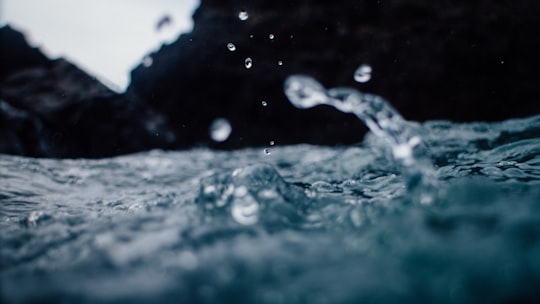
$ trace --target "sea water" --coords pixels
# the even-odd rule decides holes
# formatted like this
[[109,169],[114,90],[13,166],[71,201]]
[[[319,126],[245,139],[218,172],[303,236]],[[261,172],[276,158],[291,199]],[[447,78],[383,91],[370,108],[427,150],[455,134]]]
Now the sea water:
[[[540,294],[540,116],[498,122],[460,124],[433,120],[419,125],[407,122],[382,99],[350,90],[327,90],[310,78],[289,78],[288,98],[314,97],[312,106],[329,102],[340,110],[357,114],[373,130],[358,145],[339,147],[301,145],[254,148],[226,152],[203,149],[170,152],[154,151],[97,160],[59,160],[0,155],[0,300],[4,303],[92,303],[413,303],[504,303],[539,300]],[[377,108],[373,111],[363,108],[367,101]],[[300,87],[290,82],[301,79]]]

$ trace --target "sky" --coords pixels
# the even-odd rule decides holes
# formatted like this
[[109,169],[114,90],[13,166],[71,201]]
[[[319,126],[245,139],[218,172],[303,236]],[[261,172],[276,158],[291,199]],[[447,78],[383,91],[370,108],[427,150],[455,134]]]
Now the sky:
[[[200,0],[0,0],[0,27],[8,23],[14,28],[24,32],[27,39],[33,46],[37,46],[50,58],[64,57],[91,75],[96,77],[112,89],[119,92],[124,91],[129,83],[129,72],[142,61],[146,54],[159,49],[162,43],[171,43],[182,33],[192,31],[193,23],[191,17]],[[162,25],[158,31],[158,24],[168,19]]]

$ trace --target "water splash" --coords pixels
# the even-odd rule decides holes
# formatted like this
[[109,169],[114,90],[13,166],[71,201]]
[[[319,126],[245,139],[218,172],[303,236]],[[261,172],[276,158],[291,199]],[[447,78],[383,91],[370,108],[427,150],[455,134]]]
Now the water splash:
[[431,204],[435,196],[437,185],[436,173],[432,165],[425,146],[419,134],[418,127],[414,124],[405,120],[385,99],[377,95],[362,93],[352,88],[335,88],[327,90],[318,82],[311,77],[296,75],[288,78],[285,83],[285,93],[292,104],[298,108],[305,109],[320,105],[330,105],[342,112],[354,114],[367,125],[371,132],[384,141],[390,148],[394,157],[402,167],[403,173],[406,179],[408,189],[414,200],[424,204]]
[[259,164],[235,169],[231,172],[218,173],[201,179],[199,195],[196,201],[206,206],[207,211],[213,214],[220,214],[230,215],[234,221],[242,225],[252,225],[259,222],[290,223],[299,221],[299,215],[307,206],[303,189],[287,183],[279,174],[274,167],[268,164]]
[[222,142],[227,140],[230,135],[232,131],[232,128],[228,120],[223,118],[219,118],[215,120],[214,120],[209,129],[210,136],[214,141],[218,142]]

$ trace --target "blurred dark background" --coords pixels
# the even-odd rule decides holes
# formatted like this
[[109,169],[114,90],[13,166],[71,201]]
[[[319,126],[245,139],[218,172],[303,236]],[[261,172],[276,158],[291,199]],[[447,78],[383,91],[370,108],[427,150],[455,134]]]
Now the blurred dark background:
[[[0,152],[39,157],[103,157],[157,148],[179,149],[203,146],[225,149],[268,145],[272,141],[279,145],[301,143],[339,145],[359,142],[366,129],[356,118],[325,107],[299,111],[289,104],[283,92],[283,79],[292,74],[304,74],[315,77],[327,87],[348,86],[384,96],[409,120],[447,119],[458,122],[473,121],[491,121],[540,114],[540,58],[540,2],[532,0],[515,1],[495,0],[466,1],[394,0],[346,0],[330,1],[302,0],[280,1],[203,0],[194,15],[194,30],[152,54],[131,73],[131,82],[125,93],[115,93],[64,59],[49,60],[39,50],[29,47],[23,35],[7,26],[0,30]],[[231,136],[225,142],[214,142],[207,131],[216,118],[226,118],[232,126]],[[354,82],[353,75],[360,64],[369,64],[373,70],[371,80],[365,83]],[[254,65],[248,70],[243,63],[249,56]],[[238,17],[243,10],[249,15],[245,21]],[[232,42],[237,50],[231,52],[226,46]]]

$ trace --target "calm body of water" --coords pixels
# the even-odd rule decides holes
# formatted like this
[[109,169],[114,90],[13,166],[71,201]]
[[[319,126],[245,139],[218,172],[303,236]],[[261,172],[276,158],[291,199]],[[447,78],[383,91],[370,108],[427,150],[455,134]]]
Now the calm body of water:
[[375,302],[498,303],[538,299],[540,282],[540,116],[495,123],[456,124],[447,122],[428,122],[418,129],[429,148],[438,180],[428,192],[433,200],[422,204],[412,192],[418,191],[384,142],[372,135],[357,146],[334,148],[302,145],[220,152],[203,149],[175,152],[156,151],[100,160],[53,160],[0,155],[0,295],[3,303],[53,302],[60,303],[106,302],[243,303],[364,303]]

